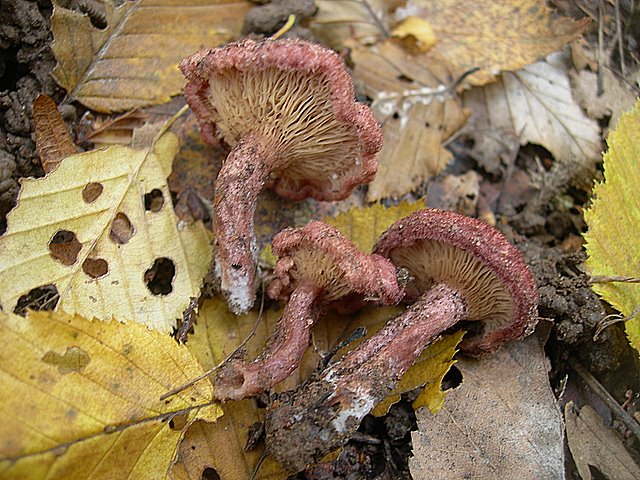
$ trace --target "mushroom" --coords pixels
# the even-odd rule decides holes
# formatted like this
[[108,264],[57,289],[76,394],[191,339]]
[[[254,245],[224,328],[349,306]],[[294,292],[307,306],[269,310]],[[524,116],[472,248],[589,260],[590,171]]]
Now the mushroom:
[[267,185],[281,196],[294,200],[312,198],[329,201],[345,199],[357,185],[371,182],[377,169],[375,155],[382,147],[382,132],[370,109],[354,100],[354,87],[341,59],[335,52],[307,41],[286,39],[261,41],[245,40],[194,54],[181,62],[180,67],[187,80],[184,97],[198,118],[203,138],[210,143],[217,143],[217,135],[233,147],[220,172],[215,184],[214,217],[216,271],[230,308],[235,313],[245,313],[255,301],[257,244],[254,234],[253,220],[258,194]]
[[275,236],[272,247],[279,258],[274,268],[275,278],[267,289],[271,298],[290,298],[264,353],[250,363],[234,358],[221,367],[215,382],[215,397],[220,400],[244,398],[264,391],[286,378],[298,365],[309,343],[312,327],[326,309],[337,306],[346,298],[353,299],[354,294],[371,303],[382,304],[394,304],[400,302],[404,293],[403,288],[397,282],[396,269],[388,259],[378,255],[367,255],[359,251],[355,245],[337,230],[322,222],[313,221],[303,228],[286,229]]
[[294,394],[284,396],[270,406],[266,423],[268,447],[271,454],[290,470],[297,471],[318,460],[326,453],[344,444],[358,427],[363,417],[394,388],[398,380],[416,360],[424,348],[457,324],[480,325],[472,336],[461,343],[461,351],[475,355],[495,351],[506,341],[524,336],[532,332],[536,323],[537,290],[532,276],[520,254],[499,231],[480,221],[451,212],[427,209],[415,213],[395,223],[380,237],[373,251],[390,258],[396,266],[407,269],[414,279],[407,285],[406,299],[416,301],[403,314],[387,323],[381,330],[325,370],[317,379],[305,384]]

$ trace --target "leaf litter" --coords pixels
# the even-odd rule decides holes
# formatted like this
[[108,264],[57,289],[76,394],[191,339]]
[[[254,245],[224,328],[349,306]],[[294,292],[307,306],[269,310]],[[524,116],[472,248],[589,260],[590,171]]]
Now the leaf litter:
[[[538,201],[537,211],[549,206],[549,198],[556,209],[564,208],[562,216],[558,214],[543,228],[556,233],[535,233],[549,244],[568,235],[579,239],[580,222],[567,223],[567,218],[574,219],[579,216],[569,210],[580,204],[580,193],[574,203],[564,196],[561,203],[555,195],[564,188],[565,178],[555,175],[564,168],[572,174],[583,169],[592,169],[598,158],[599,146],[578,150],[577,156],[572,150],[571,142],[577,143],[575,132],[581,129],[576,126],[569,128],[569,134],[553,137],[541,130],[537,133],[527,128],[515,128],[514,125],[528,125],[527,120],[542,116],[525,109],[498,128],[492,124],[484,131],[501,141],[507,139],[507,144],[497,147],[495,155],[480,147],[482,138],[474,134],[483,123],[467,124],[465,131],[461,130],[468,118],[483,108],[466,103],[470,93],[501,85],[515,98],[519,97],[518,88],[525,91],[531,86],[535,89],[535,82],[527,71],[532,63],[563,45],[584,30],[587,20],[571,21],[562,16],[547,17],[552,12],[546,6],[538,8],[529,2],[508,2],[496,8],[495,13],[501,18],[498,8],[515,8],[516,22],[508,26],[501,20],[485,25],[485,16],[476,17],[477,13],[460,14],[464,9],[455,1],[431,2],[347,2],[318,0],[319,14],[308,21],[316,35],[337,48],[348,45],[351,50],[350,60],[354,62],[354,74],[363,93],[373,100],[373,105],[384,125],[386,147],[395,149],[384,156],[393,160],[385,166],[382,155],[379,177],[387,182],[369,187],[367,200],[381,199],[388,206],[390,197],[421,198],[426,191],[427,204],[431,206],[438,201],[448,208],[479,216],[500,224],[510,220],[527,203],[518,198],[518,188],[511,187],[517,183],[527,190],[541,189],[549,194],[546,201]],[[260,411],[252,404],[249,410],[229,405],[227,423],[217,425],[222,435],[232,431],[241,441],[231,449],[233,460],[222,460],[214,465],[216,451],[211,439],[218,435],[212,429],[216,424],[201,422],[188,431],[189,442],[181,442],[178,460],[172,471],[174,478],[201,478],[202,474],[222,473],[225,468],[233,469],[234,461],[243,466],[234,475],[246,479],[249,464],[253,464],[259,453],[252,452],[251,461],[247,461],[241,449],[248,434],[247,426],[260,417]],[[312,202],[298,206],[292,204],[282,210],[283,215],[273,214],[281,209],[281,202],[273,197],[264,203],[262,220],[256,219],[264,245],[283,226],[304,224],[309,218],[321,218],[325,212],[345,211],[345,206],[316,205]],[[562,292],[564,297],[545,291],[542,300],[541,313],[551,312],[562,317],[561,327],[565,329],[565,340],[590,338],[587,322],[582,333],[577,331],[582,325],[579,319],[569,322],[566,317],[572,310],[574,290],[568,288]],[[193,150],[181,149],[177,155],[186,160],[179,169],[191,174],[189,160],[193,159],[200,164],[191,176],[201,193],[198,198],[211,200],[211,192],[206,179],[215,174],[208,167],[212,161],[202,159],[212,154],[210,147],[202,148],[194,137]],[[583,107],[589,116],[600,118],[606,124],[607,116],[624,109],[622,105],[607,109],[607,100],[600,97],[597,111],[586,104],[584,98],[576,97],[572,89],[580,82],[574,70],[565,64],[559,83],[564,90],[563,97],[573,109]],[[92,366],[83,353],[73,346],[46,353],[42,360],[61,375],[78,375]],[[317,352],[323,354],[330,351],[337,331],[331,318],[318,324],[314,333],[314,348],[309,350],[310,361],[302,375],[296,375],[279,389],[293,388],[308,372],[312,372],[319,359]],[[366,448],[351,443],[342,453],[336,463],[323,465],[314,470],[319,479],[337,472],[340,467],[372,473],[365,464],[344,463],[345,455],[360,453],[360,459],[375,463]],[[62,266],[83,252],[79,238],[62,232],[46,253]],[[483,170],[473,171],[461,159],[467,151],[459,139],[471,139],[475,146],[475,155],[484,153]],[[350,228],[370,222],[376,225],[378,213],[365,213],[368,209],[360,210],[356,207],[347,213],[343,224]],[[550,152],[548,157],[534,158],[539,168],[537,172],[522,160],[529,143],[539,143]],[[130,124],[122,123],[122,135],[115,130],[106,129],[106,143],[121,141],[128,143],[139,123],[134,122]],[[211,308],[206,302],[199,312],[194,334],[187,341],[190,350],[202,336]],[[194,214],[194,210],[206,211],[207,201],[196,207],[193,201],[185,201],[188,214],[179,217],[185,225],[193,225],[202,213]],[[517,40],[505,47],[504,40],[514,38],[508,29],[517,30],[516,37],[521,37],[522,32],[531,32],[537,40],[532,48],[524,48]],[[188,176],[174,176],[171,192],[181,192],[183,198],[191,198]],[[393,467],[386,454],[379,450],[385,466],[373,466],[391,478],[400,478],[401,474]],[[441,25],[461,22],[459,30],[467,35],[458,45]],[[114,223],[114,239],[125,240],[130,227],[126,220],[120,217]],[[606,340],[599,348],[606,353],[599,359],[600,365],[611,365],[606,349],[615,325],[602,333],[600,340]],[[265,340],[270,322],[266,321],[251,340],[258,348]],[[435,35],[435,43],[426,48],[419,43],[427,24]],[[597,145],[601,133],[586,122],[585,129],[589,134],[586,142]],[[246,331],[244,324],[231,322],[227,328],[232,336]],[[549,67],[542,67],[534,74],[543,79],[556,78]],[[352,197],[345,205],[363,206],[362,191]],[[342,339],[361,321],[354,318],[351,323],[343,324]],[[413,162],[418,169],[407,169],[403,158],[414,156],[414,152],[419,152]],[[547,103],[546,109],[554,116],[566,113],[566,109],[554,110],[554,103]],[[285,478],[280,476],[269,477],[269,469],[262,466],[256,478]],[[593,93],[593,73],[582,70],[579,75],[589,78],[589,91]],[[132,107],[119,101],[111,103],[113,110],[125,110]],[[87,199],[95,196],[100,188],[93,184],[86,192]],[[363,239],[363,245],[368,245],[373,233],[355,234]],[[90,272],[99,273],[102,263],[94,263],[87,267]],[[170,82],[161,81],[160,91],[167,92]],[[546,86],[537,95],[544,105]],[[179,130],[181,140],[194,131]],[[219,310],[213,317],[224,318],[228,313]],[[403,32],[394,40],[388,38],[392,32]],[[556,417],[547,424],[551,427],[559,425]],[[441,196],[436,188],[423,188],[431,183],[439,186]],[[545,375],[539,372],[540,384],[546,384]],[[203,360],[203,368],[211,367],[211,360]],[[421,473],[412,467],[414,478],[420,478]],[[165,202],[169,197],[167,191],[160,189]],[[549,35],[548,27],[553,27],[558,35]],[[380,61],[379,51],[390,52]],[[567,85],[568,74],[573,80],[573,85]],[[611,90],[611,77],[604,83]],[[559,361],[555,353],[551,358],[554,364]],[[494,100],[485,100],[485,106],[493,104]],[[519,80],[508,84],[507,77]],[[213,154],[219,158],[224,157],[224,152]],[[584,114],[580,113],[577,118],[584,122]],[[166,93],[158,93],[155,102],[162,95],[171,95]],[[574,348],[568,340],[564,347]],[[236,21],[242,18],[242,14],[235,14]],[[551,373],[557,379],[561,371]],[[477,9],[493,7],[482,4]],[[568,308],[561,304],[565,297]],[[194,455],[187,454],[196,446]],[[633,400],[626,408],[634,408]],[[444,109],[443,105],[451,105],[449,110]],[[416,451],[417,460],[423,455]],[[535,264],[535,257],[530,257],[531,263]],[[75,89],[76,93],[82,91],[80,86]],[[556,268],[561,268],[562,263],[556,263]],[[483,86],[476,86],[468,90],[470,84]],[[558,66],[552,61],[545,64]],[[587,437],[577,443],[589,441]],[[423,433],[430,430],[420,427]],[[385,210],[379,204],[375,208]],[[550,455],[551,460],[557,459],[554,455]],[[448,432],[441,435],[447,439]],[[440,104],[437,110],[432,106]],[[397,29],[400,24],[404,30]],[[434,60],[426,63],[427,58]],[[509,93],[502,93],[507,98]]]

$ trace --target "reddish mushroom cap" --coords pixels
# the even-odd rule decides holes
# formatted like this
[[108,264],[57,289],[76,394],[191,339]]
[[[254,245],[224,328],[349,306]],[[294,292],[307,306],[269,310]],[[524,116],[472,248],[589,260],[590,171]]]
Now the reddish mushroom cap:
[[280,256],[274,268],[275,278],[269,286],[268,292],[271,297],[286,299],[301,281],[309,282],[322,290],[321,300],[325,303],[333,302],[352,293],[358,293],[383,304],[394,304],[399,302],[404,294],[402,287],[398,284],[395,266],[387,259],[377,254],[367,255],[362,252],[336,229],[320,221],[313,221],[303,228],[286,229],[275,236],[272,245],[273,253]]
[[517,249],[509,243],[502,233],[481,221],[452,212],[430,209],[426,209],[414,213],[393,224],[380,238],[373,251],[391,259],[397,266],[406,268],[414,277],[414,296],[429,288],[436,283],[444,283],[460,290],[467,302],[469,312],[466,320],[482,322],[482,332],[465,340],[460,347],[469,354],[479,354],[495,351],[503,342],[524,336],[532,332],[537,321],[537,289],[532,275]]
[[345,198],[358,185],[372,181],[377,168],[375,155],[382,147],[381,130],[370,109],[354,101],[353,85],[340,57],[334,52],[322,46],[298,39],[260,41],[246,40],[194,54],[181,62],[180,67],[187,80],[185,98],[198,118],[204,139],[213,143],[218,133],[229,145],[234,146],[249,132],[262,137],[273,157],[272,181],[270,185],[279,195],[296,200],[312,197],[321,200],[337,200]]

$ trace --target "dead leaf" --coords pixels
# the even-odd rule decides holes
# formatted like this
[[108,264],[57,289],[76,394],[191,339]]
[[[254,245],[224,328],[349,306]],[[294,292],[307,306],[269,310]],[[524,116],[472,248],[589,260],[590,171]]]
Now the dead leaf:
[[65,123],[60,114],[54,101],[49,97],[45,95],[39,95],[34,102],[33,109],[33,118],[36,147],[45,173],[49,173],[56,169],[62,159],[77,152],[77,148],[73,141]]
[[[255,424],[264,421],[263,409],[258,409],[253,398],[230,402],[223,405],[224,415],[214,423],[199,421],[192,424],[186,432],[178,450],[177,464],[172,467],[172,474],[179,469],[186,470],[185,480],[202,480],[205,469],[212,469],[223,480],[246,480],[251,476],[264,452],[264,444],[251,451],[245,451],[250,429]],[[276,462],[268,458],[260,466],[254,480],[284,480],[290,475]],[[174,480],[180,480],[173,474]]]
[[91,112],[87,111],[80,120],[78,126],[78,143],[91,142],[98,148],[110,145],[121,145],[130,146],[132,141],[133,133],[135,129],[141,127],[148,120],[148,116],[138,109],[135,109],[115,117],[107,116],[96,116]]
[[398,197],[412,191],[422,183],[441,171],[453,157],[444,147],[443,143],[464,125],[467,115],[455,93],[446,89],[456,81],[450,77],[446,62],[423,64],[407,53],[393,41],[386,41],[368,49],[354,45],[351,56],[355,63],[354,79],[363,85],[366,94],[373,99],[372,109],[383,126],[384,144],[382,151],[378,155],[378,172],[375,179],[368,187],[367,200],[372,201],[388,197]]
[[188,423],[198,419],[214,420],[221,415],[220,407],[211,404],[212,388],[206,384],[197,385],[166,402],[158,399],[166,391],[201,373],[202,369],[188,351],[166,335],[161,335],[137,324],[121,325],[115,322],[99,322],[59,313],[32,312],[25,318],[0,313],[0,341],[3,346],[0,356],[0,388],[3,393],[3,407],[0,419],[0,478],[59,479],[164,478],[183,432],[171,420],[183,415]]
[[[405,12],[424,19],[430,23],[438,40],[426,56],[425,61],[429,61],[429,55],[446,58],[453,66],[453,76],[457,77],[474,68],[481,69],[466,79],[473,85],[483,85],[494,80],[498,72],[518,70],[561,48],[569,42],[578,38],[592,22],[587,18],[577,21],[558,15],[543,3],[536,0],[512,0],[497,2],[493,0],[478,0],[471,2],[464,0],[408,0]],[[400,20],[402,15],[395,15]]]
[[443,480],[465,478],[482,479],[564,479],[563,427],[561,416],[549,385],[545,354],[539,339],[536,335],[506,345],[496,353],[480,359],[461,359],[457,365],[463,376],[462,384],[448,394],[443,408],[434,417],[425,410],[417,411],[419,432],[413,433],[414,457],[409,461],[411,474],[415,480],[438,478]]
[[466,173],[461,175],[447,175],[434,181],[430,182],[427,192],[427,204],[432,208],[437,208],[445,210],[455,211],[462,214],[475,217],[477,213],[477,207],[480,194],[480,185],[481,175],[474,170],[470,170]]
[[[24,180],[17,207],[8,214],[8,232],[0,238],[0,299],[6,311],[13,311],[20,296],[41,285],[55,284],[60,296],[58,308],[66,312],[104,320],[137,321],[163,332],[169,332],[189,302],[190,297],[197,297],[202,279],[207,272],[211,256],[208,235],[201,223],[181,227],[171,205],[171,197],[165,180],[171,169],[171,163],[178,149],[178,140],[173,133],[165,133],[152,147],[143,150],[117,146],[67,157],[56,170],[44,178]],[[147,210],[145,202],[149,197],[160,194],[164,206],[158,211]]]
[[617,124],[620,116],[623,112],[632,108],[635,102],[637,94],[630,85],[614,75],[610,69],[603,68],[603,93],[598,96],[597,79],[597,73],[586,70],[578,72],[572,71],[571,75],[573,95],[577,102],[587,113],[591,118],[600,119],[610,115],[609,128],[613,129]]
[[[590,188],[595,164],[600,157],[601,146],[599,125],[595,121],[586,117],[573,98],[563,54],[553,54],[544,62],[538,62],[515,72],[504,72],[499,81],[481,88],[474,88],[464,94],[464,105],[473,112],[470,122],[474,125],[482,125],[493,130],[511,131],[517,133],[521,145],[531,143],[543,146],[554,156],[556,162],[546,177],[546,186],[565,186],[570,183]],[[470,126],[469,131],[474,138],[481,134],[480,130],[476,132]]]
[[426,20],[416,17],[409,16],[400,22],[391,32],[392,36],[403,39],[409,51],[422,52],[427,52],[437,42],[437,38],[430,23]]
[[619,480],[632,480],[640,478],[640,468],[635,462],[624,446],[621,437],[610,428],[605,426],[602,419],[591,406],[586,405],[578,410],[570,401],[565,406],[565,418],[568,444],[579,474],[583,480],[590,480],[594,478],[589,467],[594,466],[604,477]]
[[351,39],[364,44],[373,43],[391,29],[391,19],[389,15],[393,2],[382,0],[315,0],[318,10],[311,25],[313,33],[321,42],[338,50],[344,47],[346,40]]
[[244,0],[188,0],[177,2],[170,0],[141,0],[137,2],[126,1],[116,9],[110,1],[105,4],[107,26],[104,30],[93,27],[88,16],[66,8],[55,2],[51,25],[54,37],[53,51],[58,63],[53,72],[54,79],[69,92],[69,96],[95,111],[106,112],[123,111],[147,105],[167,102],[171,96],[181,92],[184,81],[177,67],[179,60],[200,49],[216,46],[239,35],[244,17],[251,4]]

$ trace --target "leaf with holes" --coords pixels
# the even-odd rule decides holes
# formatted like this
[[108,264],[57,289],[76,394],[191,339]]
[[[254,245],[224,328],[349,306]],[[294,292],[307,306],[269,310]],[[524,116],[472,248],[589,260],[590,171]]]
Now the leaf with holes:
[[251,5],[245,0],[141,0],[136,2],[126,1],[115,9],[112,2],[104,2],[106,29],[93,27],[89,16],[61,7],[59,1],[54,3],[52,29],[54,37],[53,51],[58,64],[52,73],[55,80],[68,91],[70,96],[91,109],[103,112],[120,111],[168,101],[171,96],[181,92],[184,81],[177,67],[181,59],[197,50],[218,45],[231,39],[239,34],[245,14]]
[[[591,206],[585,213],[585,219],[589,228],[585,236],[588,258],[586,265],[590,273],[595,276],[609,276],[640,277],[640,242],[638,241],[637,230],[640,223],[640,172],[637,161],[640,157],[640,141],[637,136],[640,129],[640,101],[636,101],[634,109],[622,115],[615,131],[611,132],[607,140],[608,150],[604,157],[604,170],[605,182],[596,184],[593,190],[594,199]],[[625,326],[630,343],[636,350],[640,350],[640,283],[607,282],[593,284],[592,289],[627,318]]]
[[6,311],[13,311],[20,297],[43,285],[54,285],[60,295],[58,310],[108,321],[113,317],[122,322],[133,320],[163,332],[169,332],[193,296],[198,296],[201,282],[209,267],[211,255],[207,233],[202,224],[182,225],[173,210],[166,180],[178,147],[177,136],[166,132],[150,149],[135,149],[119,146],[72,155],[63,160],[56,170],[43,178],[24,180],[18,200],[18,205],[8,216],[8,230],[0,240],[0,301]]
[[201,383],[165,401],[158,400],[167,391],[202,373],[201,367],[184,346],[180,346],[171,338],[136,324],[120,325],[115,322],[92,321],[62,313],[32,312],[25,318],[0,313],[0,389],[3,393],[3,406],[0,416],[0,477],[20,479],[62,479],[165,478],[184,428],[197,419],[215,421],[221,414],[221,408],[211,403],[212,389],[208,383]]

